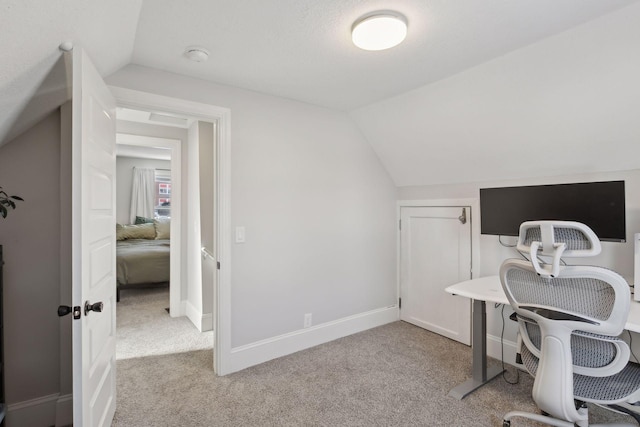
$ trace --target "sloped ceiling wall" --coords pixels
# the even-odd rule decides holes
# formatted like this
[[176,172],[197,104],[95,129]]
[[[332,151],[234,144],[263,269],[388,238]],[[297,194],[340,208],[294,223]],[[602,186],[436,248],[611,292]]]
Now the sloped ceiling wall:
[[[285,0],[276,10],[303,21],[278,16],[277,28],[269,27],[251,1],[213,3],[202,0],[191,0],[189,7],[167,0],[28,0],[4,0],[0,6],[0,30],[2,37],[0,69],[0,146],[39,120],[67,98],[66,81],[70,76],[57,46],[66,39],[84,47],[104,77],[132,63],[193,75],[203,71],[181,57],[182,44],[206,35],[215,46],[208,74],[195,76],[277,95],[339,108],[365,104],[351,114],[398,186],[420,185],[637,168],[635,142],[639,132],[632,116],[638,112],[638,30],[633,23],[640,22],[640,1],[631,0],[565,2],[524,0],[507,4],[497,0],[457,2],[438,1],[409,0],[398,5],[408,15],[418,37],[376,58],[360,51],[354,52],[346,30],[334,40],[336,51],[327,47],[325,35],[347,27],[342,20],[362,12],[363,2],[338,0],[323,2]],[[219,33],[202,16],[190,24],[188,12],[209,11],[213,20],[231,16],[239,25],[221,25],[225,32]],[[252,45],[250,28],[256,18],[263,25],[254,36],[266,37],[274,43]],[[181,39],[167,48],[160,38],[166,34],[173,38],[182,27]],[[523,9],[540,18],[522,21]],[[169,30],[164,23],[177,15],[179,19]],[[499,44],[504,38],[520,40],[515,44]],[[302,22],[314,22],[313,30],[300,27]],[[366,5],[382,7],[386,2],[377,0]],[[488,21],[496,31],[482,32]],[[264,49],[274,45],[273,58]],[[260,57],[251,52],[261,45]],[[391,98],[410,87],[418,87]],[[173,64],[166,55],[175,55]]]
[[[0,63],[0,146],[45,116],[62,103],[67,95],[65,91],[67,77],[60,64],[62,53],[57,47],[64,41],[71,40],[76,45],[86,47],[99,72],[104,76],[112,73],[130,62],[142,0],[114,0],[104,1],[96,0],[76,1],[54,0],[39,1],[33,0],[3,0],[0,4],[0,34],[2,59]],[[21,115],[40,88],[45,94],[36,103],[29,114]]]
[[636,4],[435,83],[354,111],[352,115],[398,186],[442,184],[634,169],[640,168],[640,49],[640,4]]

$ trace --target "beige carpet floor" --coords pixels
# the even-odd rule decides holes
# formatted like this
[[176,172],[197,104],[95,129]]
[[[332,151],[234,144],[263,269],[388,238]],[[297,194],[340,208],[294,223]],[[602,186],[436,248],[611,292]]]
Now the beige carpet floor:
[[121,300],[117,304],[117,313],[116,317],[117,325],[116,360],[185,352],[189,351],[213,348],[213,331],[200,333],[187,317],[172,318],[165,309],[169,306],[169,289],[166,285],[161,287],[144,288],[121,290]]
[[[471,369],[471,348],[403,322],[395,322],[284,357],[223,377],[217,377],[212,371],[212,351],[206,350],[166,355],[135,358],[118,361],[117,404],[114,426],[459,426],[464,427],[493,426],[500,427],[503,414],[514,409],[536,411],[530,395],[532,379],[522,372],[518,385],[512,385],[498,378],[461,401],[448,396],[449,390],[469,377]],[[596,407],[591,412],[593,423],[608,420],[631,420]],[[539,425],[528,421],[513,420],[513,427]],[[511,368],[508,378],[514,379]]]

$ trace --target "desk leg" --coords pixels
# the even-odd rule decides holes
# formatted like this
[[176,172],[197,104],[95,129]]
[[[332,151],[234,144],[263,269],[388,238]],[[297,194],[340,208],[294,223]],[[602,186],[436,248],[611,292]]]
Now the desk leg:
[[485,301],[477,300],[473,300],[473,308],[472,359],[472,378],[457,386],[449,392],[449,395],[461,400],[462,399],[497,376],[504,371],[499,367],[493,367],[487,370],[486,335],[486,305]]

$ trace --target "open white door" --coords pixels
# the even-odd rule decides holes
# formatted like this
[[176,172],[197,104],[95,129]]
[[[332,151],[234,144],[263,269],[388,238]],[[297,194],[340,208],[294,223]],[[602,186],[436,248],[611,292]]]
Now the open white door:
[[73,51],[72,137],[72,271],[73,305],[79,316],[73,316],[73,418],[75,426],[110,426],[115,412],[116,377],[115,366],[116,325],[115,198],[115,101],[94,66],[83,51],[76,47]]

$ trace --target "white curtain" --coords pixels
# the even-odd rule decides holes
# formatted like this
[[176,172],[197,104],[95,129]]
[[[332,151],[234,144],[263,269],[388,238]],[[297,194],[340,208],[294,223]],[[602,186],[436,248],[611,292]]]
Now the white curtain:
[[155,188],[155,169],[149,168],[143,168],[133,167],[133,173],[132,196],[131,202],[130,223],[134,224],[136,216],[148,218],[154,218]]

